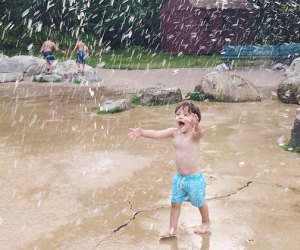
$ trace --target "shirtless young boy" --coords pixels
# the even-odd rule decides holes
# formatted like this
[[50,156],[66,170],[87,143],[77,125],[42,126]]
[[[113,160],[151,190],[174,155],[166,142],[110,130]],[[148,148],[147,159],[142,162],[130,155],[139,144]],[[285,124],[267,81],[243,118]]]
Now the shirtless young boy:
[[84,44],[80,38],[78,38],[75,46],[72,52],[71,51],[71,55],[77,50],[76,58],[76,62],[78,67],[78,73],[80,73],[84,74],[85,59],[86,59],[88,55],[87,52],[87,47],[85,43]]
[[211,223],[207,204],[205,198],[205,194],[206,182],[204,177],[199,170],[199,144],[202,134],[202,130],[199,124],[201,119],[201,114],[199,108],[190,102],[183,102],[176,107],[175,114],[176,128],[168,128],[164,130],[143,130],[140,125],[136,128],[130,128],[129,138],[133,140],[141,136],[146,138],[159,139],[172,137],[175,150],[175,158],[177,174],[173,177],[172,184],[172,193],[170,217],[169,229],[160,233],[160,237],[164,238],[174,236],[176,236],[177,226],[182,202],[187,201],[191,202],[193,206],[197,207],[199,209],[202,219],[202,224],[196,227],[195,228],[194,232],[198,234],[203,234],[208,230]]
[[44,58],[46,59],[48,64],[47,68],[47,72],[50,73],[51,73],[53,66],[53,65],[55,61],[56,60],[54,55],[54,51],[58,51],[62,53],[66,53],[65,52],[59,49],[53,41],[51,37],[49,36],[45,42],[43,44],[40,51],[43,55]]

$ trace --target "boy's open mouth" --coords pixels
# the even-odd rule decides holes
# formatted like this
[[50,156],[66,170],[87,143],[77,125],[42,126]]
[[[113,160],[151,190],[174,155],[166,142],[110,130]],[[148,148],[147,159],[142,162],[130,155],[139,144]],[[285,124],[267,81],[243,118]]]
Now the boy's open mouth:
[[184,127],[185,123],[181,121],[178,122],[179,128],[180,128]]

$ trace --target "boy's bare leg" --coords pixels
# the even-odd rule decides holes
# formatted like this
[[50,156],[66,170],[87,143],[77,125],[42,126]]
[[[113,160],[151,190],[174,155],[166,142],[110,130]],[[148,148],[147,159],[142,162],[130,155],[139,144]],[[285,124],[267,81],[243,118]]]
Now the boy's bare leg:
[[200,226],[196,226],[194,232],[198,234],[202,234],[208,231],[209,228],[211,224],[211,222],[209,218],[209,212],[207,204],[206,204],[203,206],[198,208],[200,212],[202,219],[202,224]]
[[180,214],[181,208],[181,204],[172,204],[170,212],[170,219],[169,230],[161,232],[159,236],[162,238],[164,238],[171,237],[176,235],[177,229],[178,219]]
[[78,73],[82,72],[81,71],[80,63],[78,62],[76,63],[78,68]]
[[48,65],[47,69],[47,73],[51,73],[52,71],[52,63],[49,62]]

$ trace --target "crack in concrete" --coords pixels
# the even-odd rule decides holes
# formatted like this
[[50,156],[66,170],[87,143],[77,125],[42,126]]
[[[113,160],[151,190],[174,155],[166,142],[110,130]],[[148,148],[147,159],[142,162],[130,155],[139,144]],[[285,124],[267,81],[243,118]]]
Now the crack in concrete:
[[[123,224],[118,227],[112,231],[112,232],[107,235],[100,241],[97,244],[93,249],[94,250],[100,246],[100,244],[107,240],[109,238],[123,228],[127,226],[133,221],[136,219],[137,215],[143,212],[148,211],[161,209],[166,207],[168,205],[163,205],[163,206],[152,209],[148,209],[140,210],[136,211],[130,201],[127,201],[128,204],[131,210],[134,211],[132,218],[131,218]],[[235,194],[237,194],[237,192],[249,186],[252,182],[253,181],[248,181],[245,185],[239,188],[235,191],[231,193],[226,195],[218,196],[207,199],[208,200],[214,200],[229,197]]]
[[[131,210],[135,212],[132,218],[128,220],[128,221],[121,225],[117,228],[114,231],[113,229],[113,233],[116,233],[117,232],[122,228],[128,225],[135,219],[137,215],[143,211],[143,210],[134,211],[136,210],[133,207],[133,206],[130,201],[126,202],[129,204]],[[144,211],[146,211],[145,209]]]
[[136,211],[133,207],[133,206],[129,200],[128,202],[127,202],[130,207],[131,210],[134,211],[132,218],[131,218],[123,224],[118,227],[112,231],[112,232],[108,234],[100,241],[97,244],[93,249],[94,250],[99,247],[101,243],[102,243],[111,237],[121,229],[129,225],[132,221],[136,219],[137,215],[142,212],[154,210],[156,210],[161,209],[166,207],[164,206],[159,207],[152,209],[148,209],[140,210]]
[[237,192],[247,187],[249,187],[249,186],[252,182],[253,181],[249,181],[246,183],[247,184],[239,188],[235,191],[226,195],[218,196],[206,199],[206,200],[210,201],[208,200],[213,200],[225,198],[229,197],[233,195],[237,194]]

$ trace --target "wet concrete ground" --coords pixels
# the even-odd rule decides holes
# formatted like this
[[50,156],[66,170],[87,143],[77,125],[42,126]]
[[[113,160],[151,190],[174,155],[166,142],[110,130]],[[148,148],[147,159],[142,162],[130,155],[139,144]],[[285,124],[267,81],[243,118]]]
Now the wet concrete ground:
[[[298,106],[283,104],[274,99],[256,103],[197,103],[202,111],[202,125],[205,130],[201,151],[202,170],[207,180],[207,199],[213,225],[209,232],[201,236],[193,234],[193,226],[201,222],[197,209],[184,203],[179,223],[178,237],[166,240],[159,240],[158,233],[167,227],[170,207],[171,178],[175,171],[171,140],[151,140],[142,138],[134,142],[128,140],[128,129],[140,121],[145,128],[162,129],[174,125],[174,105],[155,107],[138,107],[119,114],[99,116],[94,113],[98,103],[88,98],[71,99],[69,94],[46,95],[38,97],[29,88],[27,97],[22,94],[18,99],[1,94],[0,103],[0,191],[1,202],[0,209],[0,249],[212,249],[298,249],[300,244],[300,155],[282,150],[279,144],[288,140]],[[114,97],[121,94],[99,89],[98,98]]]

